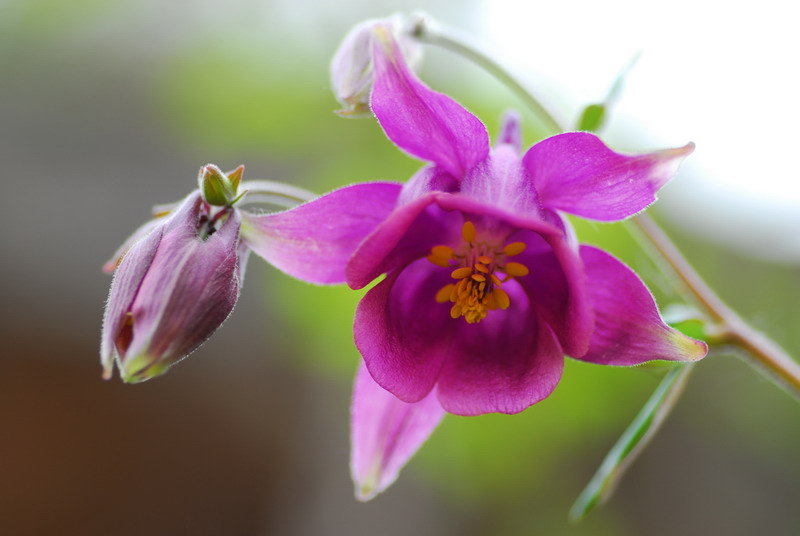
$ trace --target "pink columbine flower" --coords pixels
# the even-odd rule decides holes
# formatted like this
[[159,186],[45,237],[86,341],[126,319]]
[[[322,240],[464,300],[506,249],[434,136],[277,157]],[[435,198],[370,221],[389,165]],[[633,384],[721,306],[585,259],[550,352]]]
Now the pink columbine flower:
[[338,198],[351,208],[370,198],[383,214],[389,204],[394,208],[357,248],[345,266],[348,285],[357,290],[386,274],[362,299],[355,314],[355,340],[373,385],[359,372],[353,399],[353,476],[362,499],[382,490],[438,423],[443,410],[460,415],[519,412],[549,396],[561,378],[565,354],[579,360],[604,365],[636,365],[650,360],[697,361],[707,354],[707,346],[676,331],[662,321],[651,293],[632,270],[603,250],[578,243],[563,212],[608,223],[630,217],[654,202],[657,191],[671,178],[694,145],[637,155],[615,153],[593,134],[582,132],[560,134],[539,142],[522,154],[519,122],[514,115],[507,116],[493,148],[483,124],[456,101],[425,86],[406,65],[403,54],[387,29],[377,26],[371,46],[374,74],[371,108],[389,139],[410,155],[429,162],[404,186],[379,183],[339,190]]
[[633,271],[609,254],[590,246],[579,246],[562,211],[601,221],[618,221],[639,212],[654,201],[657,190],[668,181],[693,145],[641,155],[622,155],[611,150],[592,134],[579,132],[557,135],[539,142],[520,156],[520,129],[515,116],[507,117],[493,149],[483,124],[453,99],[428,88],[408,69],[390,33],[378,29],[373,45],[375,83],[371,100],[372,109],[388,137],[405,152],[430,162],[396,193],[396,208],[359,246],[345,269],[350,287],[362,288],[385,272],[387,277],[370,290],[359,304],[355,320],[355,341],[374,380],[404,402],[418,402],[435,388],[439,400],[446,411],[466,416],[491,412],[516,413],[549,396],[561,377],[564,354],[585,361],[609,365],[632,365],[652,360],[693,361],[705,356],[707,346],[669,327],[661,320],[651,294]]

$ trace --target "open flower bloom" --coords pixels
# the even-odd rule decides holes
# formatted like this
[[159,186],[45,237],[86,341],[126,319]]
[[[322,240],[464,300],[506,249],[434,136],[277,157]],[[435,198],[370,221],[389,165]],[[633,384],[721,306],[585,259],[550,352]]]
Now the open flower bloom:
[[[598,248],[578,244],[563,212],[601,221],[618,221],[639,212],[654,201],[657,190],[669,180],[694,145],[639,155],[623,155],[610,149],[592,133],[564,133],[539,142],[521,155],[520,127],[515,115],[507,116],[494,147],[490,147],[485,125],[454,100],[427,87],[408,68],[389,31],[377,28],[372,50],[375,78],[371,107],[389,139],[408,154],[429,162],[403,187],[378,186],[395,199],[395,208],[359,246],[345,268],[349,285],[357,289],[386,274],[361,300],[355,318],[355,340],[372,380],[389,392],[382,394],[359,373],[353,399],[353,475],[359,496],[369,497],[396,479],[397,472],[439,422],[443,410],[464,416],[491,412],[516,413],[549,396],[561,378],[564,354],[580,360],[605,365],[634,365],[652,360],[695,361],[706,355],[707,346],[667,326],[660,317],[654,299],[637,275],[620,261]],[[363,189],[349,196],[353,207],[370,190]]]
[[430,162],[397,192],[397,207],[360,245],[347,265],[348,284],[361,288],[386,272],[386,278],[369,291],[359,305],[355,320],[355,341],[375,382],[405,402],[421,401],[434,387],[444,410],[464,416],[491,412],[516,413],[548,396],[561,378],[564,353],[579,360],[608,365],[632,365],[652,360],[693,361],[705,356],[707,346],[670,328],[661,320],[652,296],[636,274],[612,256],[596,248],[578,245],[561,211],[602,221],[614,221],[629,217],[654,202],[657,190],[671,177],[692,146],[633,156],[615,153],[590,133],[567,133],[544,139],[519,157],[520,131],[516,117],[507,117],[494,148],[490,148],[485,126],[454,100],[425,86],[407,67],[389,32],[377,31],[373,46],[375,78],[371,107],[388,137],[405,152]]

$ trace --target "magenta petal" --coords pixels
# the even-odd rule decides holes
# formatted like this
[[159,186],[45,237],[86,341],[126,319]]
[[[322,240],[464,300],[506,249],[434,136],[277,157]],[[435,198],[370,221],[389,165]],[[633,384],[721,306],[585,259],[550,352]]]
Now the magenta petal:
[[455,177],[460,177],[468,170],[487,156],[489,148],[488,134],[481,121],[450,97],[432,90],[425,85],[409,70],[388,28],[378,26],[373,44],[373,56],[375,79],[371,100],[372,109],[386,134],[397,146],[418,158],[436,163]]
[[454,192],[459,190],[459,181],[440,167],[435,165],[429,165],[422,168],[404,184],[398,201],[398,205],[404,205],[413,201],[427,194],[435,191],[444,192]]
[[382,274],[405,265],[415,259],[429,255],[432,246],[450,242],[453,234],[459,232],[452,222],[461,218],[456,214],[443,212],[433,203],[439,193],[429,193],[398,208],[361,243],[349,262],[346,271],[348,285],[355,289],[361,289]]
[[531,147],[523,158],[523,163],[530,174],[544,207],[561,210],[580,216],[602,221],[614,221],[623,219],[637,213],[655,201],[657,192],[675,173],[682,160],[693,151],[694,145],[690,143],[683,147],[639,155],[625,155],[612,151],[595,135],[583,132],[574,132],[557,135],[544,140]]
[[522,166],[521,160],[516,149],[510,145],[502,144],[490,151],[490,157],[470,170],[461,182],[460,193],[485,203],[498,207],[502,207],[506,212],[514,213],[524,216],[542,218],[542,209],[534,186],[528,173]]
[[396,480],[401,469],[427,439],[439,424],[445,414],[433,391],[417,403],[403,402],[377,384],[362,363],[356,377],[353,395],[351,421],[351,471],[357,498],[363,501],[369,500],[392,484]]
[[502,286],[510,296],[510,309],[491,311],[484,320],[477,324],[468,324],[459,318],[450,353],[442,369],[437,387],[439,400],[447,412],[462,415],[476,415],[493,412],[512,414],[517,413],[549,396],[560,380],[563,368],[563,352],[551,329],[536,316],[535,305],[531,303],[522,288],[512,282]]
[[448,271],[439,269],[422,258],[401,270],[393,271],[366,294],[357,307],[354,324],[355,343],[362,356],[372,376],[378,384],[406,402],[416,402],[425,397],[433,388],[450,343],[450,336],[454,323],[449,314],[450,304],[439,304],[434,301],[438,290],[452,281]]
[[326,284],[341,283],[345,281],[345,267],[352,254],[363,239],[375,229],[394,209],[402,186],[394,183],[364,183],[345,187],[284,212],[260,215],[245,214],[242,235],[247,245],[258,255],[281,270],[296,278],[313,283]]
[[585,272],[579,256],[564,248],[552,249],[548,247],[536,247],[542,240],[528,232],[520,232],[509,238],[509,241],[524,241],[528,246],[526,251],[512,259],[530,268],[530,274],[518,279],[519,283],[525,287],[537,306],[539,313],[554,331],[565,353],[575,356],[580,356],[586,353],[594,324],[594,317],[590,301],[587,296]]
[[697,361],[707,354],[707,344],[691,338],[666,325],[660,317],[654,299],[644,284],[634,272],[617,259],[602,250],[589,246],[581,246],[580,252],[587,272],[589,293],[596,313],[595,330],[591,338],[589,350],[580,360],[599,364],[630,366],[653,360],[684,361]]

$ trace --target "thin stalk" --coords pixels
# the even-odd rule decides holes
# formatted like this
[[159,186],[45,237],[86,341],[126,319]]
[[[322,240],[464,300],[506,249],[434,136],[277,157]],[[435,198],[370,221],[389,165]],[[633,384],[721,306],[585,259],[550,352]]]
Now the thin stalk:
[[554,133],[559,133],[565,131],[559,123],[535,97],[505,69],[485,54],[462,41],[453,35],[431,26],[425,19],[421,18],[416,23],[413,30],[414,36],[421,41],[433,45],[449,50],[470,60],[485,70],[507,86],[511,90],[536,114],[545,127]]
[[240,183],[240,190],[248,192],[246,196],[241,200],[240,204],[266,203],[290,208],[314,199],[317,195],[308,190],[280,182],[265,180],[251,180]]

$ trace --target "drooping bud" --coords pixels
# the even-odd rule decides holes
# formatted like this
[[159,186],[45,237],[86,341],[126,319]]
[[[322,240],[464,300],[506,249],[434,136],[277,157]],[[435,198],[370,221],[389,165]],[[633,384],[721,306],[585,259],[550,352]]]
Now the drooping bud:
[[215,206],[231,206],[237,199],[238,188],[244,171],[244,166],[240,166],[227,174],[223,172],[216,166],[212,164],[208,164],[200,168],[198,175],[198,186],[204,200],[209,204]]
[[414,21],[401,15],[396,15],[383,19],[373,19],[361,22],[348,33],[335,53],[331,65],[331,78],[334,95],[343,107],[337,114],[344,117],[361,117],[369,114],[370,110],[369,106],[370,96],[373,84],[372,43],[375,27],[382,26],[388,28],[398,44],[408,66],[413,69],[417,68],[422,58],[422,46],[412,35]]
[[240,264],[246,251],[239,247],[240,216],[237,210],[227,207],[217,209],[210,206],[198,192],[192,192],[173,213],[131,246],[118,265],[111,287],[104,317],[101,351],[101,360],[106,378],[110,378],[115,361],[124,381],[130,383],[143,381],[164,373],[169,367],[189,354],[209,338],[230,314],[238,298],[242,272]]

